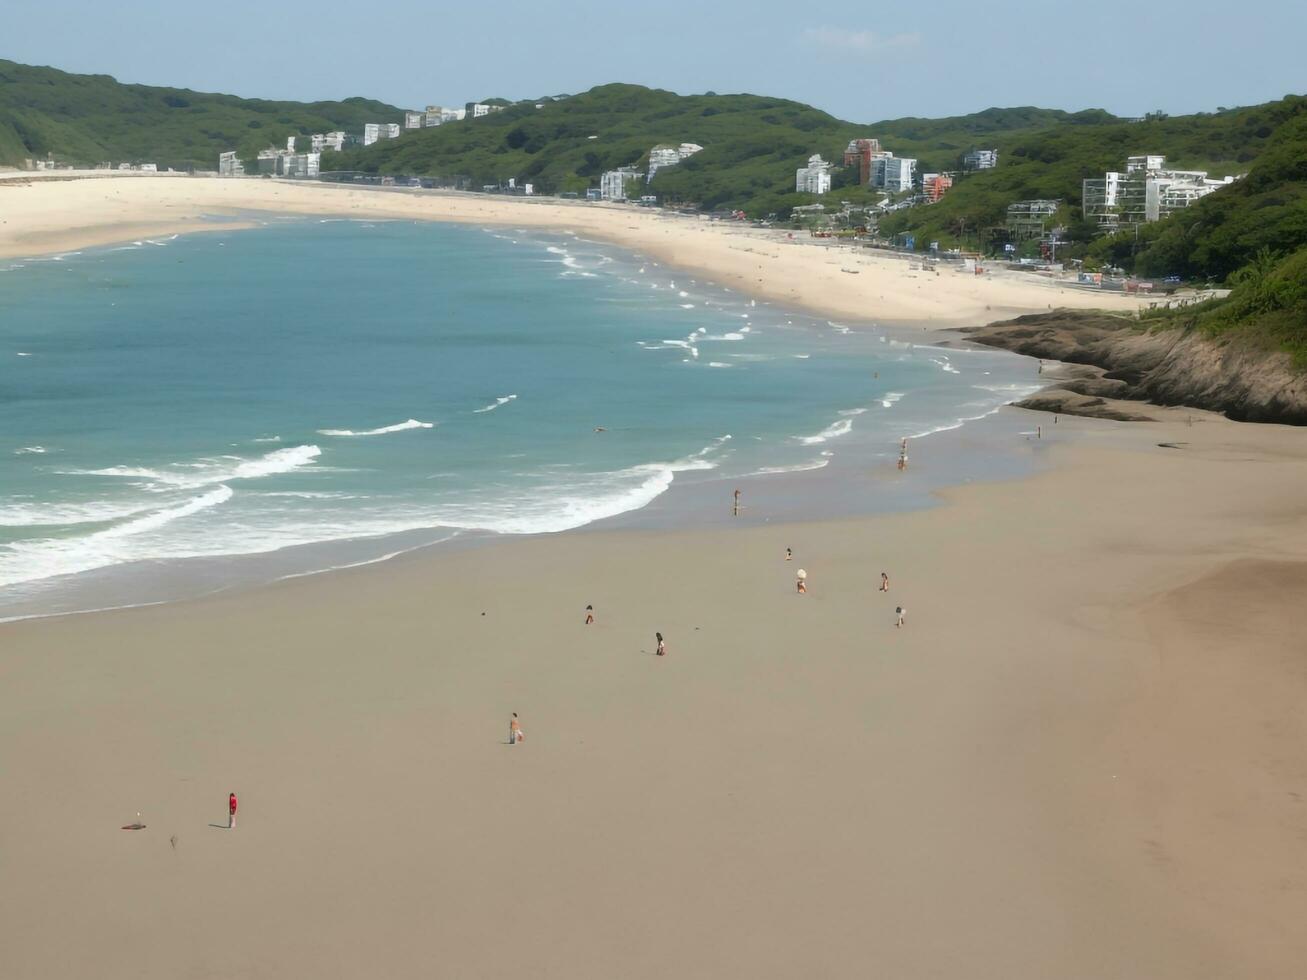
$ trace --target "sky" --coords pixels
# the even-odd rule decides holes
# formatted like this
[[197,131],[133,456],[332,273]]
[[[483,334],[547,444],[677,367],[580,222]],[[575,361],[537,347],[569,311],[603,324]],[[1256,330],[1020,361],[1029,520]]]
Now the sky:
[[855,122],[965,114],[992,106],[1032,105],[1073,110],[1096,107],[1129,117],[1160,109],[1175,114],[1257,103],[1307,91],[1307,4],[1300,0],[1131,4],[1074,3],[1058,0],[937,0],[916,4],[860,0],[823,0],[819,3],[767,0],[663,0],[645,3],[587,0],[447,4],[420,0],[279,2],[274,0],[185,3],[151,0],[5,0],[0,33],[0,58],[82,73],[110,74],[122,81],[299,101],[365,96],[410,109],[499,97],[514,99],[578,92],[611,81],[631,82],[685,93],[747,92],[795,99]]

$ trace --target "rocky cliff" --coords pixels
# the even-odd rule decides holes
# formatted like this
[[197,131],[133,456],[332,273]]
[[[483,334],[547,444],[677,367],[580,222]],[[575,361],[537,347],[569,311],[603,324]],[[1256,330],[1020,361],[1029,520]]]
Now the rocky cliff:
[[1107,313],[1059,310],[962,330],[971,341],[1032,356],[1088,366],[1058,383],[1060,388],[1091,398],[1132,399],[1218,411],[1235,420],[1307,425],[1307,374],[1295,369],[1288,354],[1240,341],[1213,340],[1192,329],[1152,330],[1132,319]]

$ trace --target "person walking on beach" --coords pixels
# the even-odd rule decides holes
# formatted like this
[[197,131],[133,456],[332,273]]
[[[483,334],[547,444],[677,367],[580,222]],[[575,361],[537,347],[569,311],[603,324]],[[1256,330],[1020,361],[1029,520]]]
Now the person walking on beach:
[[666,655],[666,647],[662,632],[656,632],[656,655],[661,657]]
[[901,627],[904,625],[905,617],[905,610],[901,605],[896,608],[896,627]]
[[806,570],[802,569],[798,570],[796,578],[796,585],[797,593],[801,595],[806,593],[806,579],[807,575]]
[[236,793],[232,792],[229,795],[229,817],[228,830],[234,830],[236,826],[236,821],[238,805],[238,799]]
[[594,623],[595,619],[592,605],[586,605],[586,613],[585,624],[590,625]]
[[889,592],[889,579],[887,573],[882,571],[881,576],[881,583],[879,591],[884,592]]
[[785,561],[792,561],[792,550],[787,547],[786,550]]
[[738,516],[740,504],[740,498],[741,492],[737,487],[734,491],[733,516]]
[[510,722],[510,735],[509,742],[513,745],[523,741],[525,736],[520,723],[516,712],[513,712]]

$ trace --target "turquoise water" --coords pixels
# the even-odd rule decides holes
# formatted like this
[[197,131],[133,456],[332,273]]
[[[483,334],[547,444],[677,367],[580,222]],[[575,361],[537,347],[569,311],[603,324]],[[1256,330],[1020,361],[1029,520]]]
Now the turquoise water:
[[1037,387],[1027,361],[1006,355],[915,346],[891,330],[850,328],[760,304],[643,258],[567,234],[409,223],[302,220],[241,232],[216,232],[0,265],[0,606],[45,594],[85,573],[207,556],[246,555],[429,528],[517,533],[560,531],[642,507],[676,483],[820,469],[844,451],[892,454],[899,442],[981,416]]

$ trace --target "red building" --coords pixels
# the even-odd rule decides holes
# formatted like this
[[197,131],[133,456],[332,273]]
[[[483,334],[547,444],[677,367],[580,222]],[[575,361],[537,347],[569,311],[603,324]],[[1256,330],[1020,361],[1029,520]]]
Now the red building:
[[870,182],[872,174],[872,161],[888,154],[882,150],[878,138],[864,138],[850,141],[845,151],[843,161],[845,166],[851,166],[856,163],[859,169],[859,184],[865,185]]
[[923,195],[928,203],[937,202],[952,185],[953,181],[951,175],[932,173],[924,175],[922,181]]

